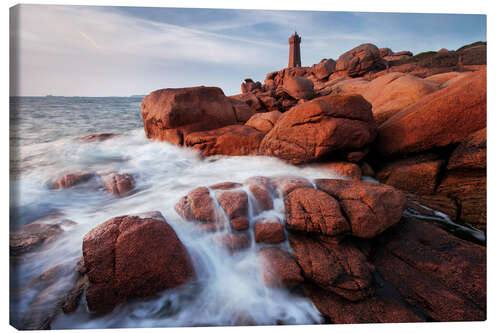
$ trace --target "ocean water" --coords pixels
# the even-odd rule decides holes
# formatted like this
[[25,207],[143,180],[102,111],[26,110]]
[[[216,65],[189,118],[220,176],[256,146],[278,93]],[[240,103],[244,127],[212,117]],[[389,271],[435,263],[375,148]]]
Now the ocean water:
[[[322,317],[310,300],[298,293],[279,288],[266,288],[262,283],[256,253],[259,247],[255,243],[248,249],[233,255],[214,245],[209,234],[201,232],[190,223],[181,219],[174,210],[174,205],[182,196],[195,187],[227,181],[243,182],[247,177],[285,175],[302,176],[312,180],[319,177],[336,178],[331,173],[308,167],[301,168],[289,165],[270,157],[219,157],[201,158],[196,151],[173,146],[167,143],[148,140],[144,134],[140,112],[141,98],[107,98],[20,97],[11,99],[11,207],[10,226],[12,230],[50,214],[60,214],[77,224],[65,227],[65,232],[54,241],[16,260],[11,260],[11,322],[21,328],[25,318],[33,315],[33,309],[72,284],[75,278],[73,269],[41,287],[29,281],[56,265],[72,267],[81,256],[82,237],[93,228],[112,217],[155,210],[160,211],[174,229],[192,257],[196,259],[196,281],[179,288],[165,291],[150,299],[131,301],[118,307],[110,314],[98,317],[88,312],[83,296],[76,313],[66,315],[60,311],[52,323],[52,328],[91,328],[237,325],[247,323],[265,325],[280,323],[291,324],[310,324],[322,322]],[[115,198],[91,182],[62,190],[51,190],[50,184],[66,173],[82,171],[113,171],[131,173],[136,180],[136,190],[132,195],[122,198]],[[102,142],[81,142],[75,139],[88,134],[105,132],[122,134]],[[275,210],[266,212],[283,219],[282,198],[275,197]],[[282,248],[291,251],[285,242]]]

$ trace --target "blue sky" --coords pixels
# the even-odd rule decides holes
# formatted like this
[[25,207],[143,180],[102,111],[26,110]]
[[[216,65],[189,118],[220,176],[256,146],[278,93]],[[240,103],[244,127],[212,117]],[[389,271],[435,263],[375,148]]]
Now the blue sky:
[[302,37],[301,49],[302,65],[309,66],[325,58],[337,59],[342,53],[360,44],[369,42],[381,47],[390,47],[393,51],[409,50],[415,53],[443,48],[453,49],[478,40],[486,41],[486,15],[336,12],[235,10],[164,8],[22,5],[14,8],[11,12],[19,23],[16,29],[11,29],[11,38],[17,42],[14,50],[19,74],[15,95],[118,96],[147,93],[160,88],[204,85],[221,87],[227,95],[240,93],[240,83],[246,78],[263,81],[266,73],[284,68],[288,62],[288,37],[296,30]]

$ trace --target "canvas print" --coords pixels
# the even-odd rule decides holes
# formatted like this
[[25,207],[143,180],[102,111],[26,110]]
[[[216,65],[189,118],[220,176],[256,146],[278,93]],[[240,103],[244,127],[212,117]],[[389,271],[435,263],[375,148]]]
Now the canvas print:
[[387,13],[354,12],[38,5],[21,5],[10,8],[11,89],[10,94],[10,324],[18,329],[65,329],[386,323],[413,322],[485,321],[486,317],[486,15],[463,14]]

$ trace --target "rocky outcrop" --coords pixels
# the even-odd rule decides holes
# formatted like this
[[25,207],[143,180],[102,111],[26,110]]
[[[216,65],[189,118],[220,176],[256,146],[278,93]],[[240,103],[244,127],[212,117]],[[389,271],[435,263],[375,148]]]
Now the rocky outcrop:
[[376,130],[370,104],[360,96],[354,95],[329,95],[298,105],[282,115],[271,131],[267,133],[261,143],[259,151],[261,154],[275,156],[295,164],[314,161],[326,156],[334,156],[336,151],[357,150],[363,148],[374,140],[376,135]]
[[336,74],[341,75],[347,75],[352,77],[361,76],[369,71],[374,69],[380,66],[381,57],[379,49],[374,44],[362,44],[343,54],[339,57],[336,63]]
[[447,170],[460,169],[486,169],[486,128],[484,128],[474,133],[466,139],[452,152],[447,165]]
[[116,197],[122,197],[130,195],[135,186],[135,182],[134,177],[130,174],[126,173],[108,172],[103,173],[98,174],[104,185],[106,191]]
[[236,123],[237,121],[231,102],[224,94],[220,88],[200,86],[200,87],[172,89],[163,89],[152,92],[144,98],[141,105],[141,109],[145,133],[148,138],[163,141],[167,141],[176,145],[182,145],[184,142],[184,137],[188,134],[195,131],[205,131]]
[[241,89],[242,93],[246,93],[251,92],[256,90],[260,90],[262,88],[262,84],[259,81],[255,82],[252,79],[248,78],[244,80],[244,81],[241,85]]
[[87,305],[90,311],[100,313],[110,312],[116,305],[134,297],[144,297],[153,295],[161,290],[178,287],[193,278],[194,270],[189,254],[178,238],[175,232],[157,211],[152,214],[145,213],[138,216],[122,216],[113,218],[97,226],[83,237],[83,253],[89,284],[86,294]]
[[438,147],[442,147],[452,144],[461,142],[474,132],[486,126],[486,72],[480,71],[469,75],[467,79],[461,80],[455,84],[421,98],[420,100],[392,117],[379,127],[379,131],[377,143],[378,152],[382,155],[400,154],[423,151]]
[[270,287],[293,287],[301,283],[305,280],[301,274],[301,270],[294,257],[289,253],[277,247],[265,247],[260,249],[258,253],[262,279],[265,286]]
[[314,95],[314,85],[312,81],[308,79],[303,77],[298,76],[296,77],[292,77],[284,79],[283,88],[288,95],[297,100],[303,99],[307,100],[311,99]]
[[234,156],[251,155],[257,155],[259,151],[259,146],[264,134],[256,129],[252,127],[244,125],[231,125],[208,131],[196,132],[191,133],[185,137],[185,146],[198,150],[203,156],[222,155]]
[[259,220],[255,222],[254,230],[255,238],[256,243],[266,243],[271,244],[280,243],[286,240],[285,231],[284,227],[280,221],[276,219],[270,220],[264,218]]
[[357,180],[361,180],[362,176],[362,170],[357,164],[349,162],[337,161],[333,161],[331,162],[327,162],[312,164],[310,166],[318,169],[328,171],[336,175],[344,178]]

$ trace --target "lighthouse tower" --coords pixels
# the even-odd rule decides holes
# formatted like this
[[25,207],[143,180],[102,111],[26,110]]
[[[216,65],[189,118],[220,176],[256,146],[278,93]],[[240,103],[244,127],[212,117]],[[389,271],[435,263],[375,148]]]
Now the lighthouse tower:
[[289,62],[288,67],[301,67],[300,47],[301,37],[297,34],[296,30],[293,35],[288,39],[290,47],[289,52]]

